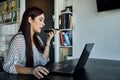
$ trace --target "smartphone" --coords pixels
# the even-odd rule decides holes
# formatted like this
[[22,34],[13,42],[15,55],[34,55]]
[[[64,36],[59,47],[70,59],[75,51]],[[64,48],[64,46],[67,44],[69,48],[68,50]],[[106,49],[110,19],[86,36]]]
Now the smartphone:
[[[48,30],[44,30],[44,32],[48,33],[52,31],[54,31],[51,29],[46,29]],[[59,30],[60,29],[55,29],[55,30]]]

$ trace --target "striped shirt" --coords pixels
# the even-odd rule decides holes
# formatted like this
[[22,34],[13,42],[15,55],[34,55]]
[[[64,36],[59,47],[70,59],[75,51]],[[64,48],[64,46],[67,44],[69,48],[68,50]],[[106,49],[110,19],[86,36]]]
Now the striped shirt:
[[[4,62],[3,68],[6,72],[10,73],[17,74],[17,72],[15,66],[16,65],[25,66],[26,64],[25,47],[26,49],[25,45],[26,47],[25,43],[25,39],[23,35],[21,34],[19,35],[17,35],[15,36],[10,44],[8,51],[6,55],[6,58]],[[46,59],[37,49],[36,46],[33,46],[32,50],[33,48],[33,55],[34,63],[34,67],[40,65],[45,65],[49,60],[50,59]]]

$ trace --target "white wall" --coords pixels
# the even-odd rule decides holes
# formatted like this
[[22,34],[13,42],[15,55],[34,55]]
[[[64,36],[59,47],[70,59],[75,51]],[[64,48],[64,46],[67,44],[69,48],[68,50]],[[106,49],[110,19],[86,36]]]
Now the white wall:
[[21,21],[23,14],[25,10],[26,0],[20,0],[20,21]]
[[97,0],[73,0],[73,12],[74,30],[73,28],[74,34],[74,57],[79,57],[79,56],[81,53],[85,43],[90,42],[94,42],[95,44],[91,53],[90,57],[93,58],[109,59],[116,60],[120,60],[120,9],[113,10],[102,12],[97,12],[96,1]]

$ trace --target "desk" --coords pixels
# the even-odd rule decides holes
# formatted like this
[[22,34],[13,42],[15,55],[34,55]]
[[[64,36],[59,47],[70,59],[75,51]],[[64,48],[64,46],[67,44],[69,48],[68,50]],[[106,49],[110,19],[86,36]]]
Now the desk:
[[[80,71],[79,70],[79,74],[78,72],[74,77],[70,76],[56,75],[51,75],[50,77],[51,79],[49,80],[120,80],[120,61],[109,60],[99,59],[94,59],[90,58],[89,60],[88,58],[87,65],[86,63],[85,68]],[[4,72],[0,72],[0,80],[39,80],[33,76],[29,75],[21,75],[9,74]],[[73,59],[76,60],[78,59]]]

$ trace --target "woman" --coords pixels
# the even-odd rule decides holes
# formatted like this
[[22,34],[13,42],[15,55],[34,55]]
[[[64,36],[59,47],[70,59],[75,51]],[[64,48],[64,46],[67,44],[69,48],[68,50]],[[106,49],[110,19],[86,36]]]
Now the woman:
[[44,46],[42,41],[40,37],[37,36],[37,33],[40,33],[42,29],[45,25],[44,21],[45,19],[44,12],[40,9],[35,7],[31,7],[27,9],[26,10],[23,15],[22,21],[18,32],[12,39],[10,43],[8,51],[6,55],[6,59],[3,66],[4,70],[7,72],[15,74],[32,74],[38,78],[40,78],[39,79],[44,77],[44,75],[46,75],[50,72],[47,69],[41,66],[37,66],[40,65],[45,65],[49,60],[49,51],[50,43],[56,32],[53,28],[52,31],[48,33],[47,42],[46,40],[46,45]]

